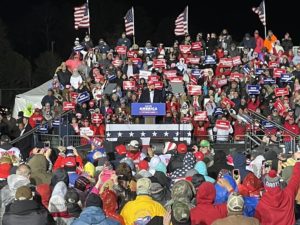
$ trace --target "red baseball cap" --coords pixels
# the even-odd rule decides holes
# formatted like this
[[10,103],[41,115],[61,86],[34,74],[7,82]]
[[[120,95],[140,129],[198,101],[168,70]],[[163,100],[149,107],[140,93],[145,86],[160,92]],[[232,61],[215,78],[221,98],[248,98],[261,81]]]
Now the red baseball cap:
[[127,152],[126,146],[121,144],[122,145],[119,145],[115,147],[115,151],[116,151],[118,155],[125,155]]
[[145,160],[141,160],[138,164],[138,168],[141,170],[148,170],[149,168],[149,163]]
[[178,153],[184,154],[187,153],[187,145],[183,143],[179,143],[181,144],[178,144],[177,149]]
[[203,161],[204,157],[204,154],[201,152],[195,152],[194,155],[197,161]]

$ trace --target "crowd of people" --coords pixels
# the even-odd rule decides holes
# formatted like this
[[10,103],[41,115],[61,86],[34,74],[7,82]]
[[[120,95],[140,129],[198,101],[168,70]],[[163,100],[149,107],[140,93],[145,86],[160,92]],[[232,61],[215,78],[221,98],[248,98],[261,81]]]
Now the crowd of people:
[[[112,49],[102,38],[95,46],[88,34],[81,43],[76,37],[70,58],[62,63],[54,72],[47,95],[41,101],[42,108],[28,106],[13,119],[10,110],[0,114],[0,181],[1,221],[2,225],[15,224],[57,224],[61,225],[110,224],[132,225],[161,224],[165,225],[188,224],[196,225],[225,224],[257,224],[292,225],[300,223],[300,201],[298,192],[300,181],[300,153],[292,150],[293,137],[299,135],[300,105],[300,48],[294,56],[292,39],[287,32],[281,42],[270,30],[264,40],[256,30],[253,36],[247,33],[241,42],[235,42],[225,28],[218,37],[215,33],[205,35],[199,33],[194,40],[188,33],[182,42],[176,40],[172,46],[167,48],[161,43],[154,47],[149,39],[143,47],[139,47],[123,34]],[[131,115],[131,103],[165,103],[167,115],[156,117],[156,123],[163,124],[189,123],[193,125],[194,146],[189,146],[185,143],[166,142],[161,150],[151,145],[145,149],[138,140],[131,140],[128,145],[120,144],[111,149],[105,149],[106,124],[140,124],[145,122],[143,117]],[[25,134],[33,128],[50,134],[69,135],[80,135],[82,143],[92,145],[89,151],[80,151],[72,146],[60,146],[55,149],[38,141],[33,142],[33,136]],[[243,143],[248,132],[263,136],[260,145],[251,151],[222,151],[213,149],[211,142],[226,143],[231,142]],[[280,137],[285,145],[284,149],[268,147],[270,143],[276,143]],[[265,120],[253,121],[252,113],[262,114]],[[9,141],[24,135],[13,147]],[[59,128],[54,125],[63,112],[69,112],[58,121]],[[209,128],[215,135],[215,140],[210,139]]]

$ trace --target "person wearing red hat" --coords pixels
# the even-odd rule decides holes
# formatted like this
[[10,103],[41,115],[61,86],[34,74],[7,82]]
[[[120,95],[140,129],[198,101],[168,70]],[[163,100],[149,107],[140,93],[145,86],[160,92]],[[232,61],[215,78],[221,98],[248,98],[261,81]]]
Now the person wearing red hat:
[[29,123],[32,128],[36,127],[37,124],[41,124],[44,118],[43,117],[40,112],[40,109],[39,108],[35,108],[33,115],[29,118]]
[[293,158],[297,161],[294,167],[290,180],[285,188],[281,188],[280,183],[280,178],[275,170],[271,170],[264,178],[264,187],[266,191],[263,194],[256,208],[255,217],[259,220],[262,225],[276,225],[280,224],[289,225],[295,225],[295,211],[294,213],[295,199],[299,188],[300,180],[300,152],[295,152]]
[[140,172],[140,170],[148,170],[149,169],[149,165],[148,161],[144,160],[142,160],[137,164],[137,168]]
[[187,152],[187,147],[185,143],[181,143],[177,145],[177,149],[175,153],[171,157],[169,163],[167,167],[167,172],[170,173],[175,171],[175,170],[183,167],[183,162],[185,155]]
[[298,136],[300,134],[300,130],[298,124],[295,123],[294,117],[290,117],[287,122],[286,120],[283,127],[288,130],[289,132],[284,131],[282,135],[284,139],[285,149],[285,153],[289,153],[292,149],[292,137],[290,133],[291,132],[296,136]]

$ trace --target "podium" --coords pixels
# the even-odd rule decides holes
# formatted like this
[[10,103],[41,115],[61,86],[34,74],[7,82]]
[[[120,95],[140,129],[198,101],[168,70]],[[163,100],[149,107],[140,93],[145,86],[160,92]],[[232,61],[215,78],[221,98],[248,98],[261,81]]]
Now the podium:
[[166,114],[166,104],[164,103],[131,103],[131,115],[134,116],[143,116],[144,118],[144,123],[147,124],[155,124],[156,122],[156,116],[165,116]]

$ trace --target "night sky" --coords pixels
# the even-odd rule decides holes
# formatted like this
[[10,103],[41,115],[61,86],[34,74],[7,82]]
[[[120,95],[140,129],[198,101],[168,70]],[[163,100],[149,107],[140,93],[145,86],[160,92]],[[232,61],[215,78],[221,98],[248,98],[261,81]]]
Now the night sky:
[[[198,32],[202,32],[206,35],[207,32],[215,32],[219,34],[223,28],[227,28],[235,41],[240,42],[246,32],[253,34],[253,30],[257,29],[263,34],[263,27],[256,14],[252,12],[251,7],[260,5],[260,0],[250,0],[204,1],[199,0],[183,1],[176,1],[155,0],[151,1],[147,0],[90,0],[91,27],[92,37],[95,45],[100,37],[104,37],[110,45],[115,45],[114,41],[124,29],[124,22],[123,17],[128,9],[133,5],[135,9],[136,39],[138,45],[144,45],[145,41],[149,39],[155,44],[158,42],[162,42],[169,46],[175,38],[174,34],[174,21],[178,14],[182,12],[186,5],[189,5],[189,30],[192,37]],[[82,39],[86,30],[75,31],[73,27],[73,7],[78,6],[85,2],[81,0],[29,0],[27,1],[11,0],[9,1],[2,1],[0,9],[0,16],[7,28],[8,37],[14,49],[30,60],[36,57],[42,52],[51,49],[51,41],[55,41],[54,47],[54,51],[63,58],[68,57],[75,37],[78,36]],[[267,14],[267,25],[268,29],[272,29],[276,36],[281,39],[287,30],[293,39],[295,45],[299,45],[300,36],[296,22],[299,21],[298,14],[298,8],[294,5],[296,1],[287,0],[283,1],[266,0]]]

